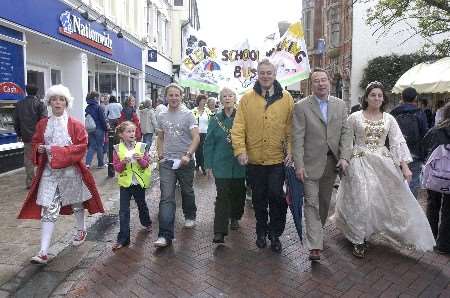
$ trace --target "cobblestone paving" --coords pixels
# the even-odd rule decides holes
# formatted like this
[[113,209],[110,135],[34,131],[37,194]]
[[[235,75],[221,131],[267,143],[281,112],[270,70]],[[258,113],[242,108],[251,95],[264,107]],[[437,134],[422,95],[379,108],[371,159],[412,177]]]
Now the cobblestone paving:
[[212,243],[213,214],[215,193],[214,186],[206,177],[201,176],[196,179],[195,187],[198,209],[197,226],[193,229],[184,229],[181,210],[177,209],[176,239],[171,247],[163,249],[153,248],[153,242],[157,236],[158,225],[157,220],[159,189],[158,184],[148,194],[151,216],[154,223],[154,230],[151,234],[141,231],[135,208],[132,214],[132,241],[131,246],[113,254],[110,249],[116,237],[118,224],[104,233],[102,240],[93,246],[87,257],[51,295],[55,296],[86,297],[309,297],[450,297],[450,257],[431,253],[422,254],[410,251],[400,251],[381,245],[371,244],[366,258],[362,260],[352,258],[350,245],[330,222],[326,228],[325,248],[321,262],[313,264],[308,260],[308,251],[301,245],[289,215],[287,228],[281,239],[284,247],[281,254],[275,254],[268,248],[259,250],[255,245],[253,210],[247,205],[239,231],[231,231],[224,245],[217,246]]

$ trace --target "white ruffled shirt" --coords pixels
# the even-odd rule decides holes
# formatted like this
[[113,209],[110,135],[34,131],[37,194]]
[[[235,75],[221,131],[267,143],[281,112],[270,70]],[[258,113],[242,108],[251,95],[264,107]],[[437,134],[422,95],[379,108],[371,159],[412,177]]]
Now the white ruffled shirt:
[[[43,206],[49,206],[53,200],[58,187],[61,197],[62,206],[83,202],[89,199],[89,191],[82,180],[82,175],[76,167],[72,166],[60,169],[52,169],[49,162],[47,161],[39,186],[37,198],[37,204]],[[52,156],[51,149],[52,146],[64,146],[71,145],[72,141],[68,131],[68,115],[66,110],[62,116],[51,115],[48,120],[44,135],[44,143],[49,161],[51,161]]]

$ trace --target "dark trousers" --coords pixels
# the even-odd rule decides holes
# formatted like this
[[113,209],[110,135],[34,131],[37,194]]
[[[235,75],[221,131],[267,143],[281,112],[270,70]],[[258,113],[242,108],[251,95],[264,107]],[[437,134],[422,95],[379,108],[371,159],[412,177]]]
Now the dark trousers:
[[152,223],[150,219],[149,212],[145,198],[145,189],[138,185],[132,185],[126,188],[124,187],[120,187],[120,208],[119,212],[120,224],[120,230],[117,238],[117,242],[123,245],[128,245],[130,242],[130,201],[133,197],[135,201],[138,208],[140,222],[142,226],[146,227],[151,225]]
[[215,204],[214,233],[221,233],[227,236],[229,219],[240,220],[244,212],[245,196],[246,195],[245,182],[244,178],[231,179],[221,178],[216,178],[215,181],[217,192],[217,196]]
[[195,202],[195,195],[193,187],[194,167],[193,160],[187,165],[175,170],[172,168],[173,162],[165,161],[159,164],[160,184],[161,196],[159,206],[159,230],[158,237],[163,237],[171,241],[174,237],[174,231],[176,207],[176,200],[175,196],[176,182],[178,181],[181,189],[182,207],[185,219],[195,220],[197,208]]
[[[264,236],[268,234],[273,237],[280,237],[284,230],[286,221],[287,205],[283,189],[284,179],[285,178],[283,164],[278,164],[274,165],[269,165],[265,166],[261,165],[248,165],[247,169],[251,187],[252,189],[252,201],[255,213],[256,221],[256,234],[259,236]],[[270,221],[268,224],[268,214],[270,217]],[[269,213],[267,210],[269,207]]]
[[204,133],[200,133],[200,142],[195,153],[196,167],[196,169],[199,169],[201,166],[202,171],[205,171],[204,164],[203,146],[206,136],[206,134]]
[[428,194],[427,205],[427,209],[426,211],[428,220],[430,224],[433,234],[436,239],[437,244],[437,248],[441,251],[450,252],[450,195],[437,192],[429,190],[427,190]]

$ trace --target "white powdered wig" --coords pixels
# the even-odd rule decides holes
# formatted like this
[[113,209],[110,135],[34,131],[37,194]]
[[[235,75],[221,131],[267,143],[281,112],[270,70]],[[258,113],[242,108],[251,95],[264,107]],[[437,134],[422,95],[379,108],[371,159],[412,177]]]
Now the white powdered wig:
[[59,85],[54,85],[49,88],[46,93],[44,100],[45,104],[49,105],[49,101],[51,97],[56,96],[62,96],[66,99],[67,105],[67,109],[71,109],[73,102],[73,98],[70,93],[69,89],[61,84],[57,84]]

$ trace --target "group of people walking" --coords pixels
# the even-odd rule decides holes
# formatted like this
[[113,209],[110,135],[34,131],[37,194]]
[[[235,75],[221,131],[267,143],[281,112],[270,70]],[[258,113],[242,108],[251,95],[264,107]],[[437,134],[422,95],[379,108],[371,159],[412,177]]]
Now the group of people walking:
[[[133,197],[138,207],[140,222],[144,229],[151,232],[152,224],[145,198],[145,189],[149,187],[151,178],[151,159],[148,146],[155,131],[160,180],[159,223],[158,239],[153,243],[157,247],[168,247],[175,237],[176,185],[180,186],[185,229],[195,227],[197,210],[193,185],[195,169],[214,179],[217,191],[212,242],[224,243],[230,229],[239,229],[239,221],[243,215],[247,184],[251,189],[256,222],[256,246],[261,249],[266,247],[268,238],[272,252],[280,253],[283,247],[280,238],[285,229],[287,208],[284,189],[286,166],[295,166],[295,174],[304,187],[305,244],[311,261],[320,261],[324,238],[324,227],[329,217],[330,202],[336,178],[340,177],[334,219],[339,229],[353,245],[353,255],[363,258],[367,250],[367,240],[381,239],[398,247],[408,247],[423,251],[432,250],[436,245],[440,252],[450,252],[449,232],[450,208],[447,196],[435,191],[429,191],[427,211],[428,219],[407,184],[414,176],[408,165],[416,155],[411,155],[408,143],[395,117],[384,111],[388,101],[383,85],[374,81],[367,86],[360,110],[348,116],[345,102],[330,95],[330,78],[324,69],[314,69],[310,76],[312,94],[295,104],[291,96],[276,79],[276,68],[268,59],[262,59],[257,66],[258,79],[252,90],[247,92],[236,106],[236,94],[231,88],[223,88],[218,95],[223,109],[212,112],[207,106],[207,96],[197,97],[198,107],[191,112],[182,102],[183,88],[173,83],[164,88],[167,107],[154,117],[147,102],[139,118],[136,113],[136,100],[130,96],[115,125],[119,142],[114,146],[113,163],[120,191],[120,229],[113,251],[130,245],[130,201]],[[99,93],[89,93],[86,113],[91,115],[98,129],[88,132],[82,124],[68,115],[67,111],[73,101],[69,90],[60,84],[47,90],[46,101],[52,114],[39,121],[32,140],[31,158],[39,169],[18,218],[39,218],[42,223],[41,250],[31,261],[37,263],[45,263],[53,229],[58,214],[74,214],[76,218],[76,231],[73,241],[75,246],[85,241],[84,208],[91,213],[104,212],[94,179],[82,159],[87,151],[86,164],[90,164],[97,141],[108,127],[103,111],[95,101]],[[441,144],[450,144],[450,104],[443,111],[443,121],[426,135],[428,153]],[[103,165],[103,160],[96,149],[99,165]]]

